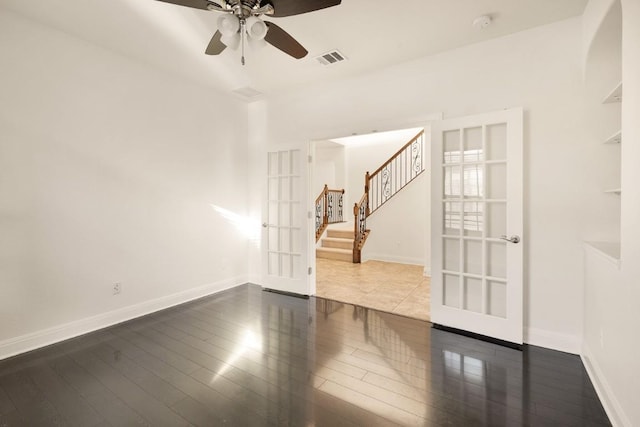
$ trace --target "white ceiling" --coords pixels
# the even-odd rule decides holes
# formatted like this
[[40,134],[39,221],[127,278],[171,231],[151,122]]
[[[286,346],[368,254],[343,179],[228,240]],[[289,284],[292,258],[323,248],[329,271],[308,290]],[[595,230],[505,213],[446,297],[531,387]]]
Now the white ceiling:
[[[257,52],[246,51],[246,66],[240,66],[240,53],[227,49],[219,56],[208,56],[203,53],[215,29],[218,13],[192,9],[154,0],[0,0],[0,6],[8,9],[87,41],[225,92],[249,86],[265,94],[273,94],[317,81],[345,78],[480,41],[520,31],[582,14],[588,0],[404,0],[400,1],[366,0],[345,0],[338,6],[298,16],[283,18],[268,18],[294,36],[310,52],[306,58],[297,61],[269,45]],[[322,66],[313,58],[336,48],[348,57],[348,61],[330,66]],[[475,17],[488,13],[494,20],[486,30],[476,31],[471,24]]]

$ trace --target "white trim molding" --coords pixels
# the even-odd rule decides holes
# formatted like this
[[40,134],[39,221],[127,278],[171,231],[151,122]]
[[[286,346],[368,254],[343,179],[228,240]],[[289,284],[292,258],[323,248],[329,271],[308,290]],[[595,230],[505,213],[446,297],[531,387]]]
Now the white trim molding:
[[581,356],[583,364],[609,419],[614,427],[631,427],[632,424],[627,416],[612,390],[605,376],[591,352],[585,342]]
[[573,335],[559,333],[552,331],[528,327],[524,330],[524,341],[528,344],[578,355],[581,353],[582,342],[581,337]]
[[213,294],[247,283],[246,277],[237,277],[201,286],[177,293],[121,308],[94,316],[55,326],[47,329],[0,341],[0,360],[4,359],[53,344],[136,318]]
[[363,261],[367,261],[371,260],[389,262],[403,264],[424,266],[425,264],[424,259],[398,256],[387,254],[363,254]]

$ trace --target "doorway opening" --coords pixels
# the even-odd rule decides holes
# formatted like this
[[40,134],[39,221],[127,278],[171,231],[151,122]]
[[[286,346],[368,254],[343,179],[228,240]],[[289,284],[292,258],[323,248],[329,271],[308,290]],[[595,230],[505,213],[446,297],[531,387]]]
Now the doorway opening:
[[[413,140],[425,128],[411,128],[394,131],[374,133],[312,142],[310,148],[313,160],[310,177],[311,198],[315,199],[325,188],[338,194],[343,191],[341,198],[331,200],[333,220],[319,235],[312,256],[315,261],[315,291],[316,296],[424,320],[430,320],[430,251],[429,244],[430,222],[429,133],[425,131],[423,136],[407,150],[406,161],[394,169],[389,166],[380,177],[380,183],[396,179],[409,168],[419,166],[421,170],[401,185],[400,190],[373,214],[366,216],[366,228],[370,231],[362,248],[360,262],[354,262],[351,252],[358,222],[354,207],[363,198],[367,172],[373,172],[386,164],[405,145]],[[342,215],[339,221],[335,221],[335,213],[339,209]],[[383,196],[384,189],[376,189]]]

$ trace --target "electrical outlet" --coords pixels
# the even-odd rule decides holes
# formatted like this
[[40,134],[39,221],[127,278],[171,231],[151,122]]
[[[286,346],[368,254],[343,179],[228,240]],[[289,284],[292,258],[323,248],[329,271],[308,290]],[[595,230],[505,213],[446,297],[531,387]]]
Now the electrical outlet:
[[118,282],[113,284],[113,295],[115,295],[120,294],[122,289],[121,285],[122,284]]

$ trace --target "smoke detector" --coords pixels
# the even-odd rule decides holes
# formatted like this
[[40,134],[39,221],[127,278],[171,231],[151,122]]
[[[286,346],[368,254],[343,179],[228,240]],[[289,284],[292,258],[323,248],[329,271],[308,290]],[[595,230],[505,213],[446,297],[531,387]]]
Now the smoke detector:
[[490,16],[488,15],[483,15],[474,19],[473,24],[472,24],[474,29],[478,30],[482,30],[486,28],[491,24],[492,20]]

